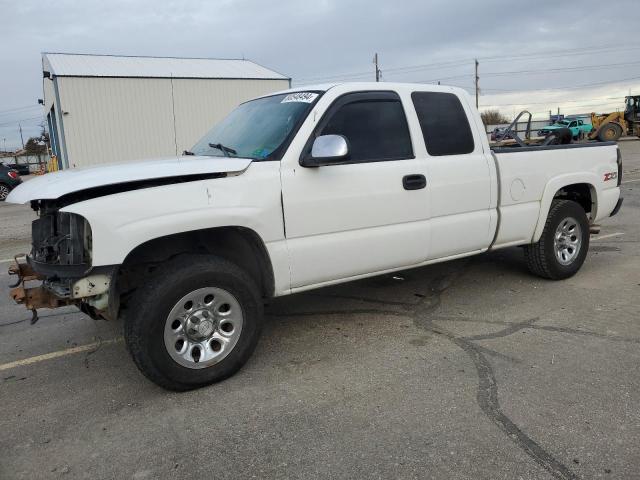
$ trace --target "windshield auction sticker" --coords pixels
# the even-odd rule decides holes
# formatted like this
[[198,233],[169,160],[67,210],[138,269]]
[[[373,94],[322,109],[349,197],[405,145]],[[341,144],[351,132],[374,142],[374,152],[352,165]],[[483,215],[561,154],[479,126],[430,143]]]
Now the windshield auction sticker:
[[307,103],[311,103],[318,97],[318,93],[308,92],[298,92],[287,95],[280,103],[300,102]]

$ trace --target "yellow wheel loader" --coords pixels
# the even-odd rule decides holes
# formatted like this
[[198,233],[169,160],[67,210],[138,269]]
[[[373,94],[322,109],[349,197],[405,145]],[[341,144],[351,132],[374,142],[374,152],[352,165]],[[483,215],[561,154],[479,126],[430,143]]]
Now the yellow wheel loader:
[[593,129],[588,136],[589,139],[596,139],[600,141],[616,141],[623,135],[636,136],[640,137],[640,95],[625,97],[625,108],[624,112],[616,112],[605,114],[601,114],[591,113],[591,120]]

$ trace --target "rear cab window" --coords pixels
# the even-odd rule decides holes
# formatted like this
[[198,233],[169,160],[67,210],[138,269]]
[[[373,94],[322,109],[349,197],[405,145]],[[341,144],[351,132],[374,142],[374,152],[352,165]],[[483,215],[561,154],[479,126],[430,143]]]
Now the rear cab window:
[[420,125],[428,154],[432,156],[458,155],[472,153],[475,148],[473,135],[467,115],[459,99],[455,94],[446,92],[412,92],[411,97]]

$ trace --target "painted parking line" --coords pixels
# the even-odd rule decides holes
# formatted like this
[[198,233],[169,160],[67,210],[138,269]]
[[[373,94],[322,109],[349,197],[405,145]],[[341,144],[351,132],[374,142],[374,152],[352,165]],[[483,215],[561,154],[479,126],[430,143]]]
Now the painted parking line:
[[8,259],[0,259],[0,263],[9,263],[14,261],[14,259],[12,258]]
[[123,337],[116,337],[118,338],[95,342],[88,344],[69,348],[19,360],[3,364],[0,364],[0,371],[8,370],[14,368],[33,364],[82,352],[93,350],[105,345],[118,343],[123,341]]
[[626,234],[623,232],[615,232],[617,233],[613,233],[596,237],[591,239],[592,242],[609,238],[620,236]]
[[631,180],[623,181],[620,183],[624,184],[640,182],[640,179],[635,179]]

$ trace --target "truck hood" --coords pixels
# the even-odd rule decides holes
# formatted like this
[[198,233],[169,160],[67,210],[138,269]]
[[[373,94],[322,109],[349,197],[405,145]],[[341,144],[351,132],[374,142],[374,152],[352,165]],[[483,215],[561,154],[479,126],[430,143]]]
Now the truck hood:
[[109,164],[98,166],[73,169],[49,173],[27,181],[14,189],[6,199],[7,202],[20,204],[35,200],[57,199],[71,193],[112,185],[120,185],[119,191],[126,190],[126,185],[131,184],[132,188],[139,188],[147,180],[166,180],[162,183],[171,183],[192,179],[196,180],[231,173],[235,174],[243,172],[251,163],[252,159],[202,156],[183,156],[131,162]]

